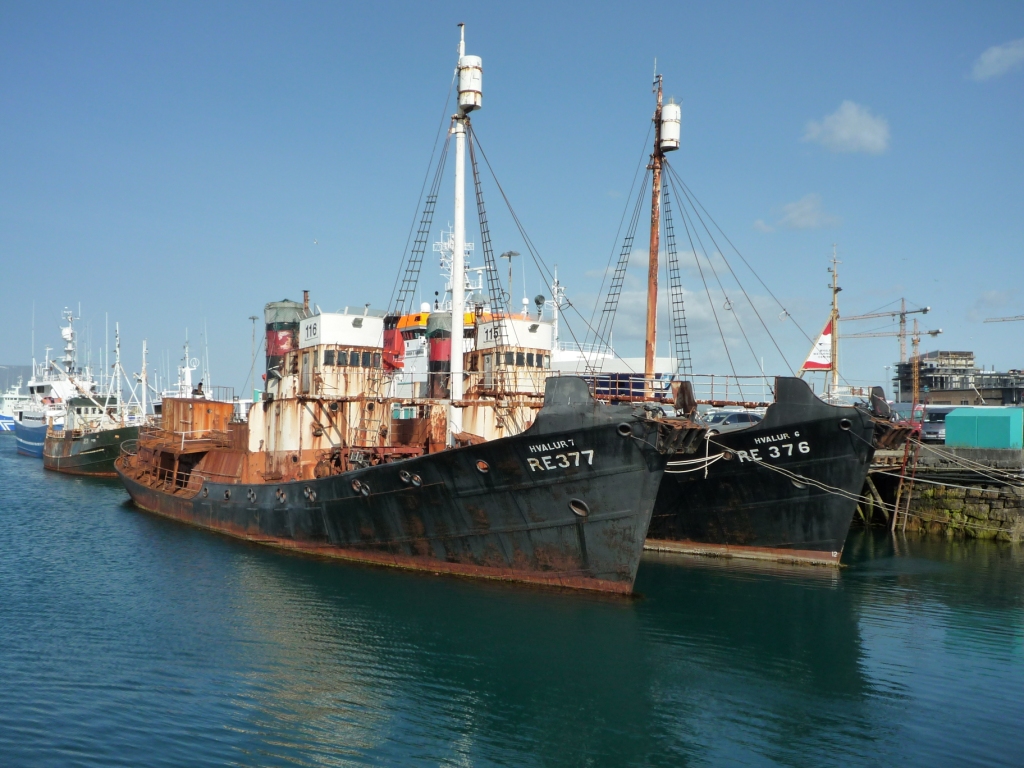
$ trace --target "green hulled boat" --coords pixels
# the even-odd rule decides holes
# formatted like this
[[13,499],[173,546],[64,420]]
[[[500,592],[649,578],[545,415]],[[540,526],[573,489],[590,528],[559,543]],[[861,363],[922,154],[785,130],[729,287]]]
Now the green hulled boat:
[[114,461],[120,454],[121,446],[125,441],[138,439],[138,425],[129,425],[120,420],[116,403],[100,402],[92,398],[79,397],[70,400],[63,430],[48,428],[43,448],[43,460],[45,469],[71,474],[101,477],[116,477]]

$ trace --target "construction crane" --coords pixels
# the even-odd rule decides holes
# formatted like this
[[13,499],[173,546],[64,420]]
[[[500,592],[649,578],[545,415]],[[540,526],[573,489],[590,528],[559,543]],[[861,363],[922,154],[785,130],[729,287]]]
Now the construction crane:
[[[890,331],[886,332],[873,332],[853,334],[844,334],[843,339],[860,338],[883,337],[893,337],[900,336],[901,331]],[[915,327],[915,334],[922,334],[934,337],[942,333],[943,329],[938,329],[918,332]],[[918,335],[918,343],[920,340],[920,335]],[[906,362],[905,360],[900,362]]]
[[[912,353],[911,360],[913,364],[912,373],[912,392],[913,402],[915,406],[919,399],[920,375],[920,366],[919,345],[922,334],[935,337],[942,333],[942,329],[923,331],[919,330],[916,317],[913,322],[913,331],[911,336],[912,346]],[[845,334],[844,339],[900,336],[901,344],[901,353],[905,352],[905,337],[900,334],[906,333],[904,328],[898,331],[880,332],[872,332],[857,334]],[[901,358],[906,356],[902,353]],[[906,363],[905,359],[900,361]]]
[[1001,322],[1005,322],[1024,321],[1024,315],[1020,315],[1016,316],[991,318],[989,318],[984,320],[985,323]]
[[[843,321],[863,320],[887,317],[899,319],[899,331],[890,333],[845,335],[845,338],[858,337],[864,338],[872,335],[879,336],[898,336],[900,344],[900,363],[907,363],[906,350],[907,326],[907,315],[916,314],[926,314],[930,311],[930,307],[907,310],[905,298],[901,298],[901,306],[899,310],[894,310],[870,313],[856,316],[845,317]],[[942,331],[934,332],[928,331],[928,335],[936,335]]]

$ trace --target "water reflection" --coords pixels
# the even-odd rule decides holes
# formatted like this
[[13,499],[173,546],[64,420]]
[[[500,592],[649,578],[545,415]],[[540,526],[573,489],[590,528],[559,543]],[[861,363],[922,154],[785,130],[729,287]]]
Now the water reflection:
[[866,532],[850,537],[842,571],[654,555],[645,557],[638,574],[639,599],[603,598],[362,567],[281,553],[193,529],[128,508],[117,485],[77,483],[0,455],[0,670],[0,765],[113,765],[681,765],[1018,764],[1024,751],[1024,561],[1020,548],[997,543],[907,539]]

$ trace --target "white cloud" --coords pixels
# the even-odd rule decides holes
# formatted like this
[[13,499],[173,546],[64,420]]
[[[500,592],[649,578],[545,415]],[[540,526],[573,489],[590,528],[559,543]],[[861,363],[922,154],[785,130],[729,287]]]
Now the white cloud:
[[768,225],[765,221],[761,219],[754,220],[753,227],[757,230],[766,233],[770,233],[775,231],[774,227]]
[[812,193],[795,202],[784,205],[782,209],[783,214],[777,225],[789,229],[811,229],[837,226],[841,223],[841,219],[823,210],[820,196]]
[[845,99],[836,112],[826,116],[822,121],[808,121],[803,140],[816,142],[835,152],[865,152],[871,154],[881,154],[888,148],[890,136],[888,121],[884,117],[872,115],[870,109]]
[[974,63],[972,74],[973,79],[977,81],[984,81],[1004,74],[1021,66],[1024,61],[1024,38],[991,47],[984,51]]

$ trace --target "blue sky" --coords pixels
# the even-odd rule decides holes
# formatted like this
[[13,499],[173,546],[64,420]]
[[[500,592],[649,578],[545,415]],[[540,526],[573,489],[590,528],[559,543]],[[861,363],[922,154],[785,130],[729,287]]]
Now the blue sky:
[[[57,344],[60,309],[80,304],[91,329],[94,360],[103,338],[104,312],[121,323],[128,368],[137,369],[141,338],[176,361],[186,328],[195,343],[206,321],[214,383],[241,387],[250,368],[251,322],[268,300],[299,298],[306,287],[321,308],[388,304],[455,61],[458,21],[467,22],[468,51],[484,59],[484,108],[473,117],[476,131],[529,234],[582,308],[594,303],[653,111],[650,84],[655,57],[668,95],[683,104],[683,142],[670,162],[806,332],[819,332],[829,308],[827,267],[834,242],[838,246],[844,315],[871,311],[900,298],[933,308],[922,324],[946,332],[922,348],[974,349],[984,366],[1024,367],[1023,323],[981,324],[984,317],[1024,314],[1021,261],[1024,254],[1024,3],[826,3],[592,4],[586,8],[548,4],[2,3],[0,9],[0,191],[1,363],[27,363],[33,301],[37,351]],[[694,270],[683,255],[695,369],[725,372],[725,360]],[[897,341],[884,338],[843,343],[843,373],[852,383],[876,383],[897,354]],[[810,345],[744,270],[737,270],[787,357],[797,366]],[[621,354],[639,354],[643,271],[640,263],[631,271],[614,340]],[[496,249],[524,251],[492,185],[487,192]],[[770,372],[786,372],[770,341],[751,339]],[[530,295],[545,291],[532,267],[526,277]],[[451,196],[444,195],[435,225],[445,222]],[[856,331],[887,330],[887,323],[859,323]]]

